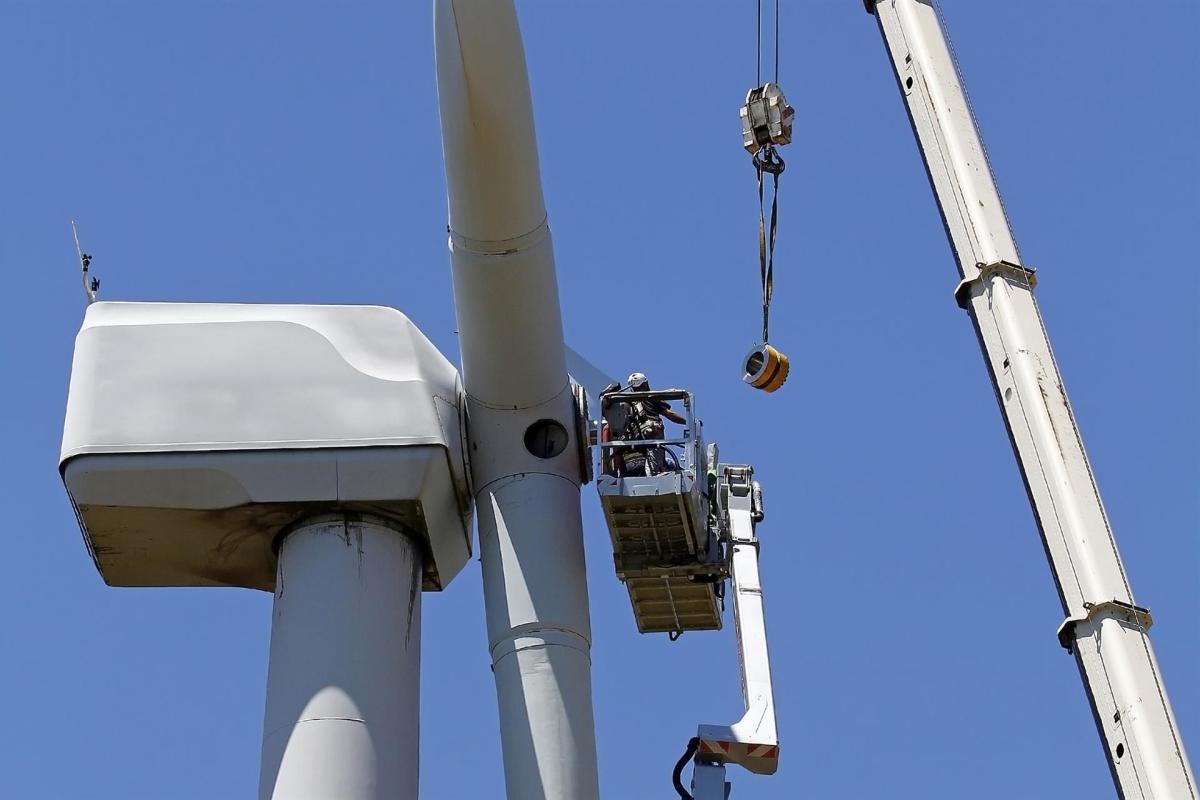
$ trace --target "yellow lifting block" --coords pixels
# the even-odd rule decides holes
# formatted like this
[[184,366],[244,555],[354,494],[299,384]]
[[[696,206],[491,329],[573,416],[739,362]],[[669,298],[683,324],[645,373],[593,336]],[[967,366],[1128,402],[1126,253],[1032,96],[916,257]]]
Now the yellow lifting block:
[[769,393],[776,391],[786,382],[790,369],[789,359],[772,346],[764,343],[751,351],[745,359],[743,380],[753,387]]

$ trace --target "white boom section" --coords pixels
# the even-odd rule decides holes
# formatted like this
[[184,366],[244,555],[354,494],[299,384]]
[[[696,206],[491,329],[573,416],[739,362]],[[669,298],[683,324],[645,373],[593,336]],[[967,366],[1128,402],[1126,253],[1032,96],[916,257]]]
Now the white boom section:
[[729,726],[699,725],[693,784],[695,800],[724,799],[724,763],[736,763],[755,773],[772,775],[778,768],[779,749],[761,583],[759,577],[759,543],[754,526],[762,518],[761,491],[749,466],[721,464],[719,470],[720,503],[727,527],[730,550],[730,579],[733,591],[733,609],[745,707],[743,718]]
[[1118,790],[1122,798],[1196,798],[1196,786],[1147,633],[1152,618],[1136,605],[1033,294],[1034,275],[1021,261],[948,45],[930,0],[881,0],[873,6],[962,277],[955,296],[973,320],[1034,511],[1067,618],[1060,630],[1060,641],[1075,653]]
[[762,592],[758,566],[759,542],[755,533],[755,522],[762,509],[756,507],[755,495],[760,493],[752,480],[752,470],[746,466],[721,465],[721,504],[727,519],[731,555],[730,576],[733,592],[733,609],[744,698],[746,709],[742,719],[730,726],[700,725],[698,733],[699,743],[698,758],[714,757],[723,761],[733,761],[757,773],[770,774],[776,770],[778,761],[778,742]]
[[497,689],[507,793],[512,800],[593,800],[599,796],[591,690],[590,627],[579,499],[580,473],[575,404],[567,374],[554,261],[541,188],[527,71],[512,0],[435,0],[435,34],[439,95],[449,203],[451,261],[469,418],[470,456],[478,522],[489,643]]
[[763,601],[763,592],[759,574],[759,542],[755,534],[752,504],[753,487],[747,473],[741,486],[732,479],[729,484],[729,495],[725,502],[729,519],[732,552],[731,563],[731,581],[733,592],[733,612],[739,652],[743,693],[746,709],[742,719],[730,726],[737,740],[748,744],[750,759],[756,752],[775,753],[770,765],[777,759],[778,741]]
[[259,800],[385,800],[417,797],[419,708],[421,545],[383,520],[332,515],[307,521],[285,535],[280,545],[273,616],[259,792]]

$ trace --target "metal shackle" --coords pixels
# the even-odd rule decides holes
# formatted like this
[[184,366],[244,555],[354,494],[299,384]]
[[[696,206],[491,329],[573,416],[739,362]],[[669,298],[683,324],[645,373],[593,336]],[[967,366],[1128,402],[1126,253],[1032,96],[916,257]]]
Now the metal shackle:
[[743,380],[753,387],[769,393],[777,390],[784,384],[789,374],[790,366],[789,358],[768,344],[764,343],[750,351],[745,360]]

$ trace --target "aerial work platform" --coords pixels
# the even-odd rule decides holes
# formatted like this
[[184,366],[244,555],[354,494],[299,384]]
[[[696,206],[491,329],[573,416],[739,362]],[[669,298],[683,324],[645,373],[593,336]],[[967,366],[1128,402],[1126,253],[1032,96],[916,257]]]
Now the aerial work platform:
[[[716,444],[704,447],[691,393],[681,389],[657,391],[602,391],[599,397],[599,419],[592,423],[592,439],[597,455],[596,483],[613,546],[616,575],[627,586],[636,623],[641,633],[667,632],[673,639],[685,632],[721,629],[727,580],[731,591],[744,703],[742,718],[729,725],[700,725],[672,774],[672,783],[681,799],[727,800],[726,765],[735,763],[756,774],[772,774],[778,769],[779,749],[759,569],[759,543],[755,528],[764,517],[762,491],[749,464],[720,464]],[[693,763],[692,793],[683,786],[683,772],[689,761]],[[663,416],[682,426],[678,436],[668,436]],[[680,403],[682,410],[670,408],[670,400]]]
[[[600,463],[596,482],[614,550],[614,564],[618,578],[626,584],[639,631],[644,633],[663,632],[678,635],[686,631],[721,629],[722,585],[727,574],[718,536],[712,532],[708,515],[708,475],[710,459],[703,447],[691,393],[677,389],[615,392],[601,395],[597,437]],[[681,435],[654,439],[636,438],[636,421],[646,408],[679,400],[685,421]],[[631,474],[630,462],[640,468],[640,474]],[[633,450],[636,458],[624,458]]]

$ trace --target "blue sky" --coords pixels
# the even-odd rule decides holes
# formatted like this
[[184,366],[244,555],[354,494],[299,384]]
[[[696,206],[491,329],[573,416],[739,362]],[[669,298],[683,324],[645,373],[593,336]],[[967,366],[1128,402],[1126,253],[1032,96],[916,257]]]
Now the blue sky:
[[[773,339],[794,361],[784,390],[764,396],[738,382],[738,363],[759,329],[754,176],[740,142],[736,109],[754,77],[751,3],[521,0],[542,164],[570,343],[615,374],[642,369],[657,383],[689,386],[724,457],[754,463],[767,493],[762,564],[783,748],[780,773],[766,779],[731,770],[735,798],[1086,798],[1115,796],[1075,666],[1053,637],[1062,614],[969,320],[951,299],[957,275],[875,24],[856,0],[784,2],[782,85],[797,109],[797,140],[785,152]],[[105,587],[88,559],[55,469],[73,340],[83,307],[67,220],[76,218],[106,299],[377,303],[405,310],[452,360],[457,356],[445,239],[445,205],[428,2],[15,2],[0,4],[0,56],[5,114],[0,253],[9,307],[3,317],[6,548],[0,682],[10,687],[0,734],[0,796],[145,800],[252,796],[256,789],[271,596],[242,590],[121,590]],[[1186,742],[1200,735],[1200,585],[1196,229],[1200,209],[1195,2],[946,2],[948,22],[1023,256],[1039,270],[1038,296],[1138,601],[1155,612],[1153,638]],[[591,486],[583,494],[594,634],[595,699],[604,797],[669,798],[669,769],[697,724],[735,720],[741,705],[732,630],[670,641],[637,635]],[[445,593],[424,598],[422,798],[501,797],[503,786],[477,564],[469,566]]]

